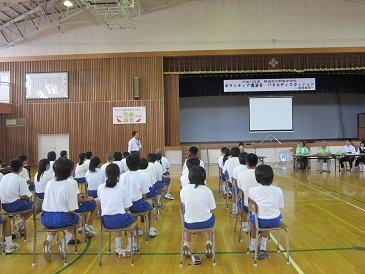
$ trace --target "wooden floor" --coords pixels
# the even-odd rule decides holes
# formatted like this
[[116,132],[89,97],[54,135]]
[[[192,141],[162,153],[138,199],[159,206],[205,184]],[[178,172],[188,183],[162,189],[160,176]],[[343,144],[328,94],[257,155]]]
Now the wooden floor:
[[[184,259],[182,268],[179,267],[179,255],[181,240],[181,230],[179,212],[179,177],[181,173],[181,166],[175,166],[171,168],[174,184],[173,191],[174,201],[165,201],[164,208],[156,225],[160,236],[150,239],[148,244],[141,242],[141,253],[135,256],[135,265],[131,267],[129,258],[118,258],[115,254],[107,255],[107,237],[105,236],[103,244],[103,266],[98,266],[99,235],[79,245],[79,254],[70,254],[68,266],[64,266],[62,260],[54,255],[52,263],[47,263],[41,254],[45,233],[38,234],[36,266],[32,267],[33,227],[31,220],[27,222],[30,234],[26,243],[21,238],[14,241],[20,245],[20,249],[14,254],[0,256],[0,273],[13,273],[15,268],[19,273],[110,273],[114,271],[120,272],[149,273],[237,273],[241,272],[260,273],[363,273],[365,265],[365,174],[360,172],[343,174],[327,173],[319,174],[313,170],[307,173],[294,173],[289,163],[287,170],[273,164],[275,172],[275,184],[284,190],[285,207],[282,211],[283,219],[290,229],[290,252],[291,264],[287,266],[284,253],[275,252],[275,235],[268,244],[270,258],[259,262],[257,267],[253,266],[252,254],[246,254],[246,234],[243,235],[244,243],[238,242],[238,233],[233,234],[234,219],[225,207],[223,199],[218,196],[218,181],[216,165],[209,166],[207,182],[215,194],[217,209],[213,212],[216,216],[216,237],[217,265],[212,267],[212,259],[208,259],[203,255],[205,238],[202,234],[192,236],[192,253],[202,253],[202,266],[190,266],[191,259]],[[100,232],[100,222],[97,218],[94,224],[95,231]],[[286,237],[282,234],[282,244]],[[114,239],[112,239],[112,247],[114,250]],[[127,245],[124,237],[123,246]]]

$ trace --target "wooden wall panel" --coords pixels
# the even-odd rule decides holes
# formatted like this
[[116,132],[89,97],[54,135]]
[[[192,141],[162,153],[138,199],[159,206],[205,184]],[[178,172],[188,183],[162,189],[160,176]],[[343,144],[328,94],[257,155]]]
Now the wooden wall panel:
[[180,145],[180,128],[179,105],[179,75],[165,75],[164,79],[165,111],[167,115],[165,115],[165,131],[166,129],[165,144],[168,146],[175,146]]
[[[0,63],[0,71],[10,70],[13,84],[13,115],[0,115],[0,138],[6,142],[0,142],[0,158],[8,162],[18,154],[23,153],[28,155],[30,164],[36,164],[38,160],[38,134],[69,134],[70,147],[69,156],[76,162],[78,153],[90,150],[104,161],[105,154],[116,151],[126,151],[132,130],[138,130],[143,147],[141,152],[143,156],[152,151],[164,147],[165,142],[164,137],[165,133],[164,124],[163,63],[160,57],[143,57],[139,58],[123,58],[101,59],[43,61],[4,63]],[[53,72],[55,71],[69,71],[69,99],[31,100],[25,100],[25,72]],[[146,106],[147,123],[135,125],[112,125],[112,107],[122,107]],[[11,128],[5,128],[5,118],[26,118],[27,127]],[[133,76],[140,76],[140,100],[133,100]]]
[[0,114],[12,114],[12,110],[13,108],[12,104],[4,103],[0,103]]

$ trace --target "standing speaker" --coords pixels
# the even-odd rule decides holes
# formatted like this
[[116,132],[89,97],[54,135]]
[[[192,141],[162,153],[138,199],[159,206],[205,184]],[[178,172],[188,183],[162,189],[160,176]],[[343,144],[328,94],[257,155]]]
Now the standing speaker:
[[133,80],[133,93],[134,99],[140,99],[140,77],[134,77]]

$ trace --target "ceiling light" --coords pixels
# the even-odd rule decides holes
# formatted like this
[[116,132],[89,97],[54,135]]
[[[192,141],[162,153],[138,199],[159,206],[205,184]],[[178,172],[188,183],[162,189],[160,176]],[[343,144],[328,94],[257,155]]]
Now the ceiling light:
[[67,7],[72,7],[74,4],[70,1],[65,1],[64,0],[63,5]]

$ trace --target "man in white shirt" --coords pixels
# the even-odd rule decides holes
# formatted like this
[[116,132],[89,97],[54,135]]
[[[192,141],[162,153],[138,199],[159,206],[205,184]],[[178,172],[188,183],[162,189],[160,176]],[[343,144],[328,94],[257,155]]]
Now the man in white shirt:
[[139,139],[139,135],[138,131],[133,131],[132,133],[132,137],[128,143],[128,152],[131,154],[138,154],[136,155],[140,156],[140,150],[142,147],[141,143]]
[[114,154],[108,153],[106,156],[106,163],[103,164],[100,169],[101,169],[105,172],[106,167],[110,164],[113,163],[114,159]]
[[245,232],[248,232],[249,228],[248,221],[249,217],[248,212],[248,192],[251,187],[259,186],[260,184],[256,181],[255,174],[255,169],[257,165],[258,161],[258,159],[256,155],[252,153],[248,154],[247,154],[245,162],[246,162],[246,164],[247,170],[239,173],[237,179],[237,186],[243,191],[244,195],[244,200],[242,204],[243,206],[242,210],[244,210],[244,218],[241,229]]
[[[23,161],[18,158],[10,161],[10,167],[13,173],[6,174],[2,179],[0,183],[0,199],[2,204],[2,208],[8,213],[22,211],[26,210],[31,209],[34,203],[34,202],[29,200],[32,194],[29,190],[26,180],[19,175],[22,171],[23,167]],[[32,215],[31,211],[27,213],[19,216],[20,221],[14,225],[14,233],[18,236],[24,235],[25,227],[25,221]]]
[[355,158],[355,157],[348,154],[355,153],[356,153],[355,147],[352,144],[352,143],[351,139],[346,139],[346,144],[342,149],[342,157],[340,157],[339,162],[341,168],[340,172],[342,173],[345,172],[344,163],[345,161],[349,162],[350,168],[350,172],[353,172],[353,162]]

